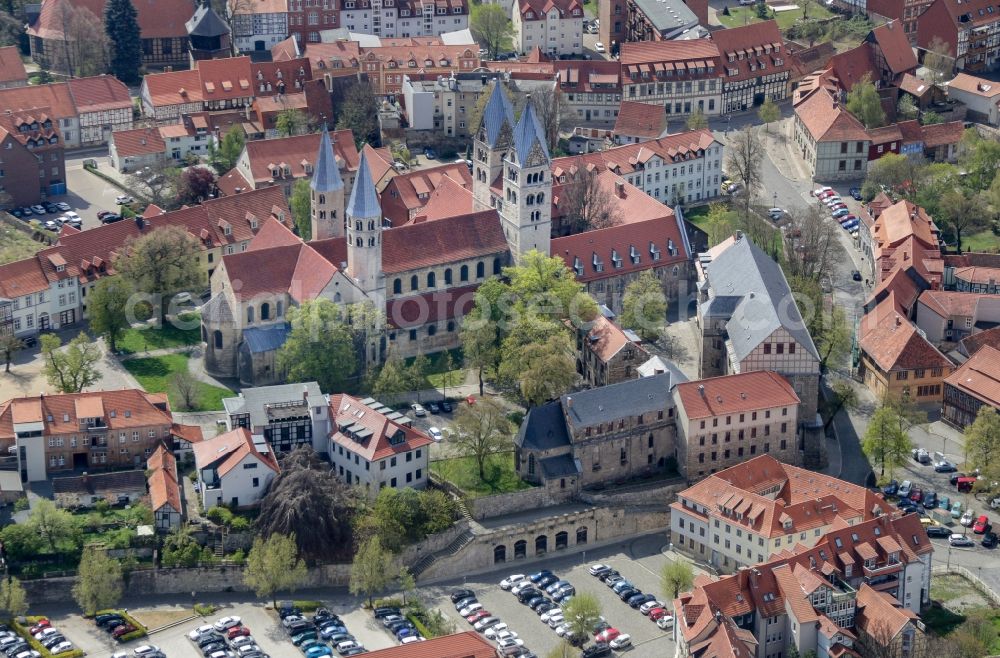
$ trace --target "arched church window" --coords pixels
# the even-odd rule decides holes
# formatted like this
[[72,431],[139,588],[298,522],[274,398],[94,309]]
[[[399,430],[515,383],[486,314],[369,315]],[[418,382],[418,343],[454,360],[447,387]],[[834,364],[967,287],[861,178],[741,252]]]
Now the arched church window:
[[447,268],[444,273],[444,283],[447,285],[451,285],[453,281],[452,280],[452,270],[449,268]]
[[427,285],[430,289],[436,287],[436,274],[433,272],[429,272],[427,275]]
[[467,265],[462,265],[460,269],[460,281],[468,281],[469,269]]
[[410,281],[410,287],[411,291],[416,291],[418,288],[418,278],[416,275],[412,275]]
[[363,245],[363,240],[361,237],[357,237],[355,242],[357,247],[362,247]]
[[393,283],[393,294],[401,294],[402,284],[400,278],[396,278]]
[[252,306],[248,306],[247,309],[247,323],[251,325],[254,321],[254,309]]
[[325,198],[325,194],[320,194],[318,200],[319,203],[321,204],[325,204],[326,202]]
[[265,321],[270,320],[270,305],[267,303],[263,303],[260,308],[260,313],[261,321]]
[[483,278],[485,275],[485,267],[484,263],[480,262],[481,263],[477,263],[477,270],[476,274],[477,278]]
[[494,258],[493,263],[493,274],[499,275],[501,272],[502,264],[500,258]]

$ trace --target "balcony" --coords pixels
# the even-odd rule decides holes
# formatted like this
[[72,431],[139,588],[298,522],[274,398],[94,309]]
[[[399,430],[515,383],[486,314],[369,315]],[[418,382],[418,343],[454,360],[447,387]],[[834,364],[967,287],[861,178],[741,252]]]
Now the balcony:
[[877,591],[882,591],[893,590],[898,588],[900,580],[898,576],[894,574],[865,579],[869,586]]
[[904,565],[900,562],[896,562],[892,563],[888,563],[880,566],[877,565],[871,568],[864,566],[863,571],[866,578],[871,578],[889,574],[893,574],[902,571]]

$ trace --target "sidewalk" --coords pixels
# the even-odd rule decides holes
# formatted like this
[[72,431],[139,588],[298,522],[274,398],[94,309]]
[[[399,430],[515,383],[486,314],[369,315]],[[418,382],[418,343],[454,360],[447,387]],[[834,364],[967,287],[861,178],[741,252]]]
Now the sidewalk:
[[786,117],[772,124],[770,132],[766,129],[758,133],[763,137],[764,147],[776,169],[789,180],[809,182],[811,178],[804,162],[794,151],[794,117]]

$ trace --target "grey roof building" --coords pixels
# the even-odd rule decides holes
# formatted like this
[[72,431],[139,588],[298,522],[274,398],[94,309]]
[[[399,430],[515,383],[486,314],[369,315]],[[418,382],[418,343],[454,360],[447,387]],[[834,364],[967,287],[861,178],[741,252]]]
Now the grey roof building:
[[339,171],[328,130],[324,124],[317,157],[317,161],[310,184],[312,190],[323,193],[341,190],[345,187]]
[[492,148],[497,146],[505,124],[508,130],[514,127],[514,111],[511,103],[501,88],[501,83],[498,79],[494,84],[491,94],[483,111],[482,124],[486,131],[487,144]]
[[550,159],[545,136],[532,105],[529,101],[525,107],[517,124],[514,129],[514,145],[519,163],[525,163],[532,149],[538,144],[546,160]]
[[288,452],[301,445],[310,445],[318,452],[326,451],[329,428],[328,402],[316,382],[307,382],[246,388],[236,397],[222,399],[227,416],[227,430],[245,427],[256,437],[264,437],[276,453]]
[[372,179],[365,152],[362,151],[357,173],[346,212],[350,218],[377,218],[381,220],[381,209],[375,185]]

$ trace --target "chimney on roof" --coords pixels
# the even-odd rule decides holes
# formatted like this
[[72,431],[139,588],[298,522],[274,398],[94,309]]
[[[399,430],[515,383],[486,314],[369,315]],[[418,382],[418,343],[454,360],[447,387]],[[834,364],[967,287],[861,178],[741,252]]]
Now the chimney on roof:
[[303,401],[308,404],[308,386],[305,384],[303,384],[302,391]]
[[896,327],[901,326],[901,318],[897,315],[895,319]]
[[567,408],[572,408],[573,404],[573,399],[571,396],[567,396],[566,404]]
[[616,181],[615,186],[615,193],[619,198],[623,199],[625,198],[624,181]]
[[698,389],[699,393],[703,398],[705,395],[705,386],[701,384],[699,384]]

